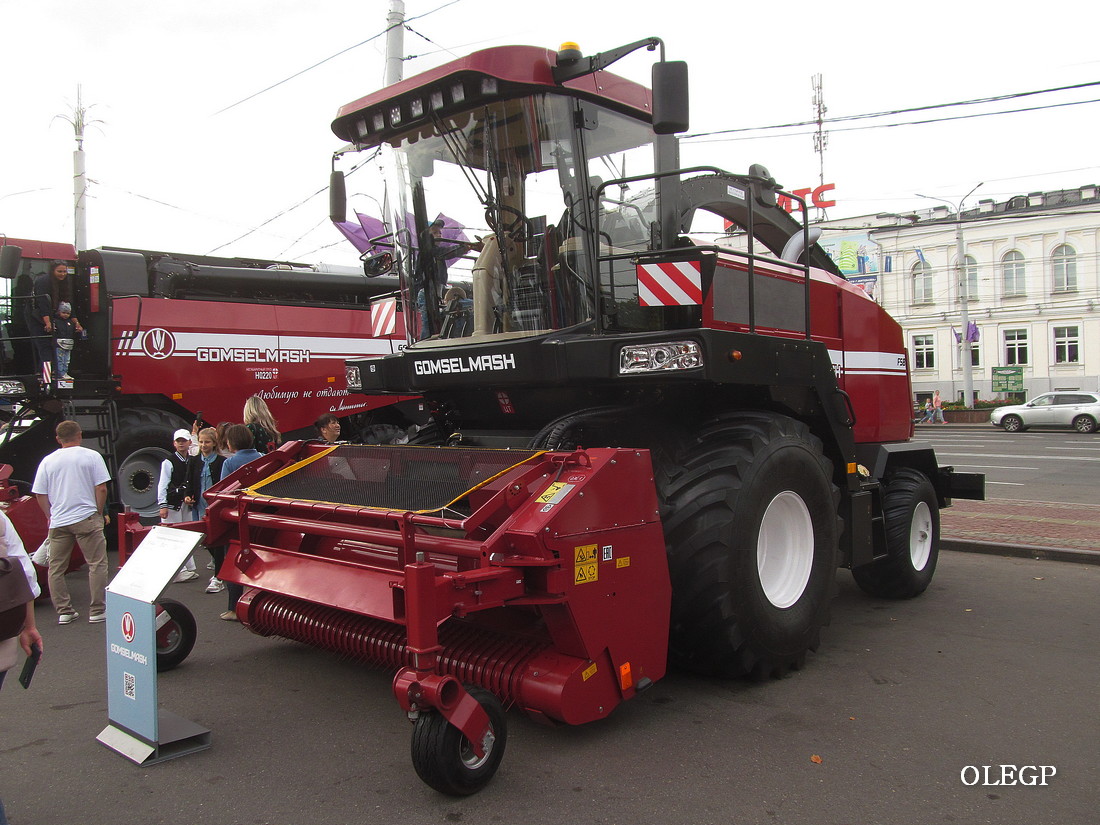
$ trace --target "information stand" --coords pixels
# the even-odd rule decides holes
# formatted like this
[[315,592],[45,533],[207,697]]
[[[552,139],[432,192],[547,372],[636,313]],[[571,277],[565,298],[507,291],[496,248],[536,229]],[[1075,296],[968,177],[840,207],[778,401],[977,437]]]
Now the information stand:
[[156,649],[156,601],[192,553],[202,537],[200,533],[157,526],[145,538],[119,571],[107,589],[107,683],[109,724],[97,737],[98,742],[139,764],[153,764],[210,747],[210,731],[159,707],[158,701]]

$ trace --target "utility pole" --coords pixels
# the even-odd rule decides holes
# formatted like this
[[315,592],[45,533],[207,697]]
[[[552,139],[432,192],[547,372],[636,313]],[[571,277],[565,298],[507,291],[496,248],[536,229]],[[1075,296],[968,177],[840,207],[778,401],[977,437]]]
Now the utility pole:
[[[814,151],[819,155],[819,184],[824,187],[824,154],[828,141],[828,133],[823,129],[824,119],[827,108],[824,103],[823,92],[823,76],[819,73],[812,76],[812,82],[814,93],[812,100],[815,115],[816,129],[814,136]],[[824,208],[819,208],[819,219],[825,220],[827,216]]]
[[404,54],[403,39],[405,12],[405,5],[403,0],[390,0],[390,9],[387,17],[386,62],[386,69],[384,82],[387,87],[403,79],[403,60]]
[[69,123],[73,126],[77,146],[73,154],[74,176],[74,243],[78,251],[87,249],[86,209],[87,203],[87,183],[85,154],[83,148],[86,126],[96,121],[87,119],[88,109],[82,104],[82,86],[77,84],[77,101],[71,117],[61,115],[57,116]]
[[962,217],[963,203],[985,182],[980,182],[956,204],[943,198],[918,194],[917,197],[938,200],[955,207],[956,213],[956,245],[958,284],[958,291],[960,302],[960,319],[962,330],[960,342],[960,363],[963,372],[964,394],[964,408],[973,410],[973,364],[972,347],[973,343],[969,339],[969,315],[968,311],[969,287],[965,263],[965,252]]

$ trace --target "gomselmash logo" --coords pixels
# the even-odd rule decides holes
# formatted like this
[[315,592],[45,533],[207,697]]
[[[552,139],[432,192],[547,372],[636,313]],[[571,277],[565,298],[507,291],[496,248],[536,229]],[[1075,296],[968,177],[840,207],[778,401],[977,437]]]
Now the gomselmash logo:
[[414,374],[421,375],[455,374],[512,370],[516,368],[515,356],[511,354],[485,354],[478,356],[457,357],[442,359],[431,359],[417,360],[413,362]]
[[159,360],[167,358],[172,355],[176,347],[175,338],[171,332],[163,328],[154,328],[147,331],[142,338],[142,350],[148,357]]

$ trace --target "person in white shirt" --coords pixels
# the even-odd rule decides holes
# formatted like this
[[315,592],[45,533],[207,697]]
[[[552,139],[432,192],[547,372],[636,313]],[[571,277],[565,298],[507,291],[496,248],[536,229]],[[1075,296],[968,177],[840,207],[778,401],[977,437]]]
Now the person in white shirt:
[[62,421],[56,428],[56,438],[61,448],[42,459],[31,489],[49,521],[49,576],[50,594],[61,625],[71,624],[79,615],[73,608],[65,578],[74,545],[78,541],[88,566],[90,598],[89,623],[105,622],[105,594],[108,572],[104,513],[110,476],[102,455],[81,446],[82,434],[79,424],[74,421]]

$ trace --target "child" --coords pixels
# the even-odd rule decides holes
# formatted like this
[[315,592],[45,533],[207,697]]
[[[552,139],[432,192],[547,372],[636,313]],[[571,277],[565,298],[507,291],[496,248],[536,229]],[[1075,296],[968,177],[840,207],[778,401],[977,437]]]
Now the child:
[[53,327],[56,350],[57,378],[65,380],[72,380],[72,376],[68,372],[71,355],[77,335],[82,331],[79,321],[71,316],[72,307],[70,303],[63,301],[59,303],[57,313],[53,323]]

